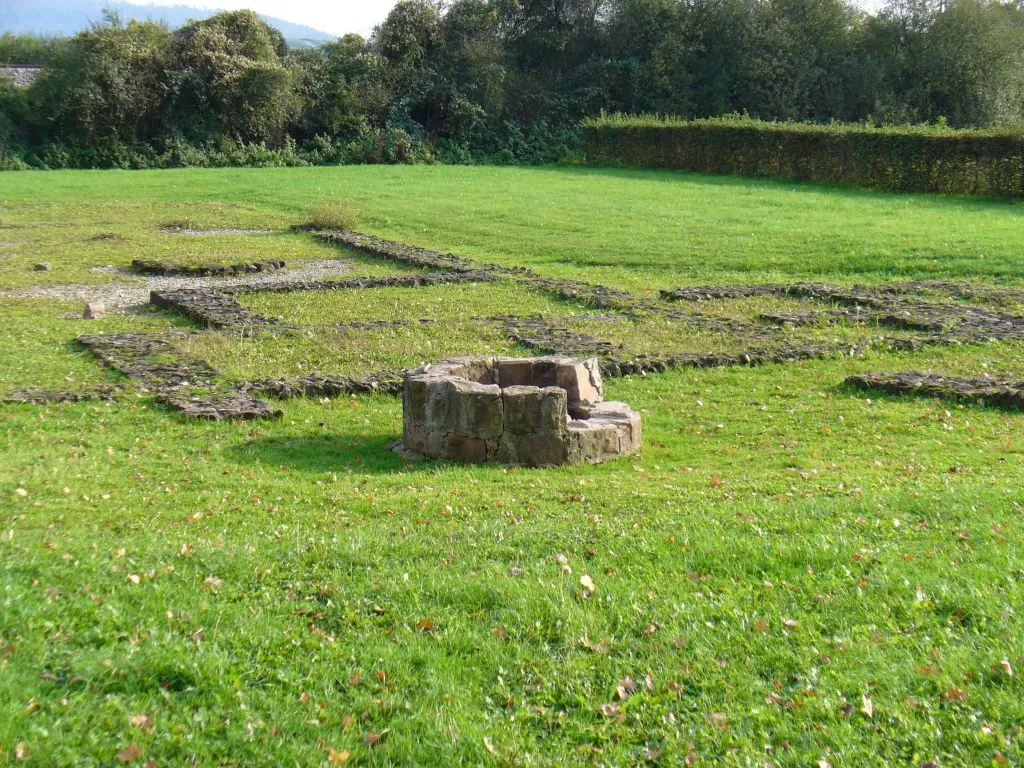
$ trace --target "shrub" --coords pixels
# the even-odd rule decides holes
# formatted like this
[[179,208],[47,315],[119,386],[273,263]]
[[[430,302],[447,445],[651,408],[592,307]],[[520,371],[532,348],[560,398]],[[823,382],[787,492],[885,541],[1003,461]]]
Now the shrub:
[[1007,130],[953,130],[943,126],[878,127],[843,124],[816,125],[792,123],[771,123],[739,118],[688,121],[650,116],[606,115],[583,123],[586,159],[591,163],[617,162],[641,167],[669,168],[708,173],[758,176],[852,185],[887,191],[982,195],[1009,198],[1024,198],[1024,132]]
[[360,217],[359,210],[342,201],[335,201],[321,200],[313,210],[310,220],[306,226],[311,229],[324,230],[353,230],[357,228]]

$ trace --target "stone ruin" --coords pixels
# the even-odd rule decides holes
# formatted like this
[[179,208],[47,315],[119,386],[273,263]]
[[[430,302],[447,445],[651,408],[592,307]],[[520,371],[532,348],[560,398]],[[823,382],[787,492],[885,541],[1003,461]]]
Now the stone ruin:
[[530,358],[490,357],[457,358],[407,371],[404,381],[403,444],[398,448],[409,455],[469,462],[492,461],[530,466],[597,463],[640,451],[642,439],[640,416],[622,402],[603,402],[603,385],[597,360],[554,356]]

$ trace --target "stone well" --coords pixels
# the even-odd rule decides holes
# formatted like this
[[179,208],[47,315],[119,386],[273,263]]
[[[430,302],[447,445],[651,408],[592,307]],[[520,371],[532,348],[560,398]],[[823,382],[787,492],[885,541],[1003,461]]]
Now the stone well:
[[641,446],[641,417],[622,402],[603,402],[603,387],[597,360],[550,356],[533,358],[481,357],[454,359],[407,371],[404,382],[404,451],[428,457],[471,462],[491,461],[532,466],[595,463],[638,452]]

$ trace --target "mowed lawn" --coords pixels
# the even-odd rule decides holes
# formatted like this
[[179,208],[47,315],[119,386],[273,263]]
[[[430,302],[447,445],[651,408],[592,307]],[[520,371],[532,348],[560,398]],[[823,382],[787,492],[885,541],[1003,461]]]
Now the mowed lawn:
[[[109,766],[410,765],[711,765],[760,766],[1019,765],[1024,759],[1024,414],[969,404],[869,395],[841,386],[850,373],[881,370],[1024,377],[1024,344],[1002,343],[746,368],[683,371],[608,381],[607,394],[643,411],[643,455],[592,468],[528,469],[405,462],[387,449],[401,431],[401,401],[381,396],[283,402],[280,422],[208,423],[184,420],[131,389],[120,402],[0,408],[0,764]],[[287,227],[305,221],[320,202],[342,202],[358,209],[364,232],[643,293],[692,284],[817,279],[845,283],[935,276],[1024,285],[1024,205],[877,193],[675,173],[575,168],[352,167],[348,168],[16,173],[0,174],[0,290],[121,279],[89,268],[151,258],[209,261],[280,257],[292,263],[346,255]],[[159,313],[79,321],[80,302],[0,297],[0,395],[34,383],[53,389],[116,381],[71,341],[84,332],[187,329],[182,319]],[[384,293],[362,303],[295,294],[268,308],[285,317],[408,314]],[[488,316],[505,288],[454,287],[415,298],[439,318],[473,317],[461,303],[477,301]],[[175,221],[202,227],[270,228],[270,234],[184,239],[159,231]],[[435,348],[400,339],[380,345],[380,355],[429,360]],[[395,266],[354,258],[354,272],[394,272]],[[531,296],[509,312],[545,312],[546,300]]]

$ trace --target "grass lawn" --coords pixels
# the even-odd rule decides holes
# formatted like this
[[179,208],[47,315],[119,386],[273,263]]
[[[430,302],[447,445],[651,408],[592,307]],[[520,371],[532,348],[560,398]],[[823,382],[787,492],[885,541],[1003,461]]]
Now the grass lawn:
[[[643,412],[646,445],[640,456],[595,467],[531,469],[406,462],[386,448],[401,434],[401,401],[383,396],[283,401],[280,421],[211,424],[184,419],[131,389],[118,401],[0,408],[0,764],[53,765],[576,765],[891,766],[1020,765],[1024,759],[1024,445],[1020,412],[923,399],[867,395],[841,386],[852,372],[912,370],[1024,378],[1024,342],[892,352],[875,345],[865,355],[760,367],[687,370],[607,381],[606,394]],[[764,181],[628,170],[425,167],[11,173],[0,175],[0,290],[124,279],[89,268],[151,258],[187,261],[352,258],[355,275],[401,271],[288,231],[325,198],[354,205],[367,233],[646,294],[693,284],[820,279],[840,283],[944,276],[1019,287],[1024,205],[864,192]],[[197,332],[181,344],[234,378],[377,370],[469,351],[516,351],[507,339],[473,318],[501,313],[556,317],[588,310],[501,283],[239,297],[254,310],[318,328],[270,337]],[[0,395],[21,387],[71,388],[118,380],[71,342],[84,332],[189,330],[190,324],[160,311],[80,321],[80,302],[0,297]],[[686,336],[670,323],[575,319],[573,329],[647,353]],[[187,238],[160,230],[175,220],[201,228],[268,228],[271,233]],[[783,300],[704,304],[701,312],[750,320]],[[834,326],[794,330],[803,339],[896,335],[891,329]],[[424,317],[433,325],[338,331],[331,323]],[[722,349],[730,340],[690,330],[693,349]],[[597,587],[584,598],[583,575]]]

